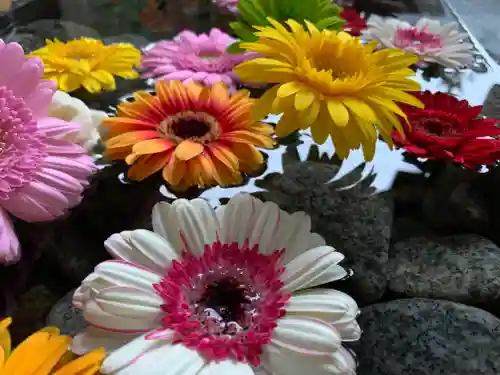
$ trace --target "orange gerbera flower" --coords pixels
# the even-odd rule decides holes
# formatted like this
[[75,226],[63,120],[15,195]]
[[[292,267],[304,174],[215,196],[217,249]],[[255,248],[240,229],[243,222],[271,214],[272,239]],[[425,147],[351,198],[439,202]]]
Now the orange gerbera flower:
[[242,172],[249,173],[259,168],[264,162],[263,155],[256,147],[270,148],[275,144],[271,136],[274,130],[271,126],[253,121],[252,113],[253,100],[249,98],[247,91],[240,91],[231,95],[224,84],[217,84],[212,87],[205,87],[195,83],[184,85],[178,81],[158,81],[155,88],[156,96],[145,92],[134,93],[135,101],[122,103],[118,107],[117,117],[107,119],[103,121],[108,156],[113,159],[125,159],[131,167],[128,173],[130,179],[139,181],[161,170],[164,180],[180,191],[192,186],[229,185],[242,183]]

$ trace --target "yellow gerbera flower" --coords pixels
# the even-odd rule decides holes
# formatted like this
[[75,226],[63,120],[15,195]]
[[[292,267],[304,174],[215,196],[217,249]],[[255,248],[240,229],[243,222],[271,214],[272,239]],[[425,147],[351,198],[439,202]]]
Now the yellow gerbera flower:
[[340,158],[345,158],[351,150],[362,146],[366,160],[371,160],[374,154],[376,141],[379,134],[392,146],[391,134],[393,129],[402,130],[398,116],[406,117],[395,102],[400,102],[422,107],[421,103],[413,96],[404,91],[420,91],[420,84],[408,78],[415,74],[408,67],[417,61],[417,57],[396,49],[375,50],[377,43],[362,44],[359,39],[344,32],[320,31],[312,24],[306,21],[306,29],[294,20],[287,21],[289,29],[270,18],[271,27],[256,27],[259,40],[251,43],[241,43],[242,48],[262,54],[260,58],[245,62],[234,69],[244,82],[278,83],[262,96],[255,107],[255,114],[259,119],[270,113],[284,113],[275,129],[278,136],[285,136],[296,130],[311,127],[312,136],[317,143],[324,143],[330,135]]
[[263,154],[255,147],[270,148],[275,144],[271,136],[274,130],[271,126],[253,121],[252,113],[253,100],[248,97],[248,92],[241,91],[230,94],[227,87],[220,82],[209,88],[193,82],[185,85],[178,81],[165,82],[161,80],[156,83],[155,96],[145,92],[135,92],[135,101],[122,103],[118,107],[117,117],[105,119],[102,124],[105,134],[107,154],[112,159],[124,159],[131,167],[128,172],[129,178],[140,181],[161,170],[163,179],[178,190],[184,190],[192,186],[231,185],[243,183],[241,172],[249,173],[258,169],[264,162]]
[[46,40],[46,46],[35,51],[30,55],[40,57],[44,64],[44,78],[57,81],[58,90],[71,92],[83,86],[88,92],[95,93],[105,90],[110,91],[116,90],[115,76],[130,79],[138,78],[138,73],[133,69],[140,64],[141,52],[132,45],[127,43],[121,43],[105,45],[99,40],[88,38],[82,38],[64,43],[57,40]]
[[10,317],[0,321],[0,375],[91,375],[98,374],[101,364],[105,357],[105,353],[104,349],[99,349],[92,352],[75,360],[71,360],[71,354],[68,350],[71,343],[71,338],[67,336],[61,336],[59,330],[54,327],[48,327],[37,332],[29,337],[23,342],[11,353],[11,340],[8,328],[12,321]]

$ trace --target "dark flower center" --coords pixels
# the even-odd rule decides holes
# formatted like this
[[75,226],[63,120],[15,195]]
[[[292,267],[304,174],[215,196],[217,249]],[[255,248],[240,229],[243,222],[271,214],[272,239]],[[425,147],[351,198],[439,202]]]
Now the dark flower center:
[[188,139],[195,137],[203,137],[206,133],[210,131],[210,127],[204,122],[195,119],[191,119],[181,119],[176,122],[172,124],[172,130],[176,136],[181,138]]
[[423,118],[418,120],[417,126],[427,133],[433,135],[438,136],[455,135],[466,129],[457,129],[457,124],[451,119],[442,118],[438,117],[429,117],[427,118]]
[[208,143],[217,139],[221,132],[221,127],[216,118],[204,112],[185,111],[169,116],[159,124],[159,130],[167,137],[180,143],[184,140],[191,140],[203,143]]
[[225,323],[236,322],[241,326],[245,326],[244,320],[246,311],[251,303],[251,298],[247,285],[238,281],[235,277],[228,277],[209,283],[206,287],[201,299],[197,303],[199,308],[205,310],[210,309],[218,315],[219,319],[222,319]]

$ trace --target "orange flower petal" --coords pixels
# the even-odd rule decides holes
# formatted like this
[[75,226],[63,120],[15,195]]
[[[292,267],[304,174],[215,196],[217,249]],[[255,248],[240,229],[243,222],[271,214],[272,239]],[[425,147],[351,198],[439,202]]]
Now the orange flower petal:
[[204,147],[201,143],[195,142],[188,140],[184,140],[176,147],[175,151],[175,155],[178,159],[186,161],[192,159],[200,154],[204,151]]
[[152,123],[141,120],[133,119],[122,117],[115,117],[113,118],[108,118],[104,119],[101,125],[104,134],[105,139],[108,139],[120,134],[133,131],[142,130],[147,130],[156,129],[156,125]]
[[134,145],[132,149],[133,153],[140,155],[144,155],[157,153],[165,151],[170,149],[175,146],[175,143],[166,139],[159,138],[155,139],[151,139],[142,141]]
[[253,146],[248,144],[240,143],[236,143],[231,146],[231,150],[240,161],[240,168],[243,172],[248,173],[253,172],[263,165],[264,161],[264,158],[261,152]]
[[168,160],[168,156],[165,152],[161,154],[157,154],[147,155],[142,156],[135,161],[128,171],[128,177],[133,180],[137,181],[141,181],[157,172],[163,168],[166,164]]
[[160,137],[158,131],[148,130],[141,131],[129,132],[118,135],[106,141],[106,148],[109,149],[120,147],[131,146],[143,140],[156,138]]
[[274,145],[274,141],[270,138],[266,136],[258,134],[253,133],[245,130],[238,130],[229,133],[223,134],[219,139],[232,142],[253,144],[254,145],[265,148],[270,148]]
[[162,172],[162,175],[165,181],[169,183],[170,185],[175,186],[179,184],[183,178],[186,172],[186,162],[178,159],[172,154],[174,153],[169,153],[169,159]]
[[209,146],[209,150],[214,156],[217,159],[228,168],[231,170],[237,170],[239,166],[239,162],[237,157],[227,148],[221,145],[212,145],[214,146]]
[[201,169],[208,175],[206,176],[210,176],[210,180],[213,180],[219,184],[223,184],[223,182],[219,173],[213,162],[211,157],[208,155],[201,155],[198,157],[201,167]]

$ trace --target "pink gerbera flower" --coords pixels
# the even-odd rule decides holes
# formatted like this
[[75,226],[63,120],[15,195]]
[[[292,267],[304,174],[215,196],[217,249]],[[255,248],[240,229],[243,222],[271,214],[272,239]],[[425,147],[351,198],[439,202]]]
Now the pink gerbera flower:
[[238,11],[237,6],[239,2],[239,0],[212,0],[213,3],[219,8],[227,10],[232,13],[237,13]]
[[20,255],[19,243],[11,222],[11,215],[26,221],[48,221],[64,214],[68,208],[77,204],[81,199],[81,193],[89,175],[94,168],[92,158],[86,155],[85,149],[62,139],[68,135],[79,131],[79,125],[47,117],[48,108],[55,90],[55,82],[42,80],[43,66],[39,59],[25,58],[23,48],[15,43],[5,44],[0,39],[0,60],[2,67],[0,74],[0,254],[0,263],[9,263],[17,261]]
[[179,34],[171,41],[163,41],[156,43],[154,47],[144,52],[142,67],[145,71],[143,77],[148,78],[161,79],[166,81],[179,80],[185,83],[196,81],[208,86],[211,86],[218,82],[222,82],[233,89],[238,82],[238,76],[231,70],[237,65],[244,61],[251,59],[254,53],[230,54],[226,52],[227,48],[236,41],[219,29],[214,28],[207,34],[203,33],[198,35],[190,31],[184,31]]

